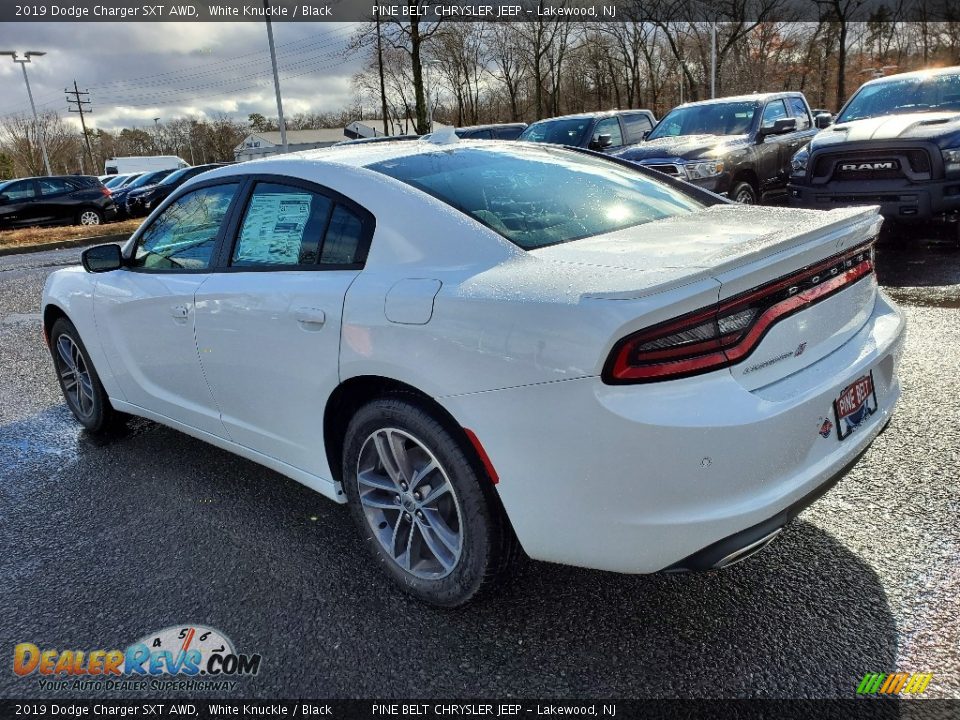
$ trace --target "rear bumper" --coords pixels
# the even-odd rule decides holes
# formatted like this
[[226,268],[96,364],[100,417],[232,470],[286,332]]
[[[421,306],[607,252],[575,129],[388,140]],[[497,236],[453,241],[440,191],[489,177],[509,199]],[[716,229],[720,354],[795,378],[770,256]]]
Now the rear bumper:
[[[874,310],[861,330],[840,348],[813,364],[766,387],[748,390],[727,370],[679,380],[642,385],[610,386],[593,377],[441,399],[459,422],[476,432],[500,478],[497,489],[524,551],[536,559],[627,573],[645,573],[715,565],[723,558],[779,528],[853,466],[888,422],[901,391],[896,372],[906,327],[901,313],[879,292]],[[842,442],[835,432],[820,435],[825,420],[833,420],[832,402],[851,381],[872,370],[876,387],[878,410]]]
[[960,178],[949,180],[932,181],[923,183],[910,183],[904,180],[883,180],[858,182],[840,181],[817,185],[789,184],[788,189],[789,206],[824,210],[857,205],[879,205],[880,214],[889,219],[904,220],[928,220],[941,216],[960,214]]

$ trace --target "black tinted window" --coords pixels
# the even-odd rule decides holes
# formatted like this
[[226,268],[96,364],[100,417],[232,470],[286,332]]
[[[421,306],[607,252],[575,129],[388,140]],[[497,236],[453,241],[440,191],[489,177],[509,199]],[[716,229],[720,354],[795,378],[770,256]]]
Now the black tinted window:
[[704,206],[688,195],[657,180],[606,160],[556,148],[519,147],[516,151],[487,150],[479,148],[464,148],[418,154],[372,164],[370,168],[405,182],[437,198],[487,226],[522,248],[531,249],[609,232],[694,211]]
[[56,195],[67,193],[76,190],[67,180],[60,178],[44,178],[37,181],[40,188],[41,195],[47,196]]
[[624,115],[622,119],[625,127],[626,139],[627,144],[639,143],[644,137],[644,133],[649,132],[652,128],[652,124],[647,116],[643,114],[634,114],[630,115]]
[[811,120],[808,109],[805,103],[801,98],[795,97],[791,97],[789,101],[794,116],[797,120],[797,130],[804,130],[811,127]]
[[154,269],[205,269],[210,266],[213,251],[218,233],[237,189],[237,183],[197,189],[184,195],[173,202],[147,227],[138,240],[131,263],[135,267]]
[[33,181],[19,181],[0,187],[0,192],[11,200],[19,200],[32,198],[36,197],[35,187]]
[[325,196],[300,188],[269,183],[258,183],[247,207],[232,260],[233,266],[316,265],[321,241],[330,216],[332,201]]
[[332,215],[323,245],[321,257],[321,264],[329,264],[333,265],[358,263],[364,261],[360,254],[363,236],[363,225],[359,217],[342,205],[337,205]]

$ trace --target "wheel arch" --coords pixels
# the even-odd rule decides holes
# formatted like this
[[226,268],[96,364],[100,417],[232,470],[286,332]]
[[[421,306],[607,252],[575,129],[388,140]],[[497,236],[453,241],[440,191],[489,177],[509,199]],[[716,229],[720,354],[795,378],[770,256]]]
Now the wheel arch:
[[734,174],[731,180],[731,190],[739,182],[748,182],[752,187],[759,197],[759,178],[755,170],[751,167],[745,167],[737,170]]
[[49,332],[55,322],[61,318],[70,319],[66,311],[58,305],[52,302],[48,302],[44,307],[42,311],[42,331],[44,339],[49,348],[50,342]]
[[460,441],[478,476],[489,481],[481,483],[483,492],[495,505],[511,528],[509,520],[499,496],[494,487],[496,480],[495,471],[476,437],[455,418],[450,411],[434,398],[418,388],[390,377],[375,375],[360,375],[344,380],[331,394],[326,404],[323,419],[323,435],[326,458],[335,482],[342,483],[342,456],[347,427],[354,414],[366,403],[379,398],[393,396],[405,396],[433,412],[444,427]]

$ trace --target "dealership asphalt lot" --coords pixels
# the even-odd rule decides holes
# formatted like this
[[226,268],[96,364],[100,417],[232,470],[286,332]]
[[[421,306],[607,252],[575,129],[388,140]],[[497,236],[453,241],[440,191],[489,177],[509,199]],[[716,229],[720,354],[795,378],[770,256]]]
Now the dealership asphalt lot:
[[922,243],[895,236],[879,253],[879,277],[909,316],[909,335],[901,372],[904,396],[890,426],[847,479],[799,517],[767,550],[737,566],[710,574],[632,577],[524,561],[511,586],[456,611],[427,608],[388,586],[358,543],[347,511],[289,479],[162,426],[137,419],[111,439],[97,440],[80,431],[64,406],[40,332],[39,298],[47,273],[78,260],[79,249],[0,257],[0,633],[0,697],[72,697],[78,693],[40,691],[36,676],[20,679],[11,672],[13,645],[29,641],[44,649],[121,649],[152,631],[187,623],[213,626],[232,639],[239,652],[263,654],[260,675],[240,680],[235,697],[744,697],[851,697],[864,672],[923,671],[935,674],[926,695],[960,699],[960,252],[951,247]]

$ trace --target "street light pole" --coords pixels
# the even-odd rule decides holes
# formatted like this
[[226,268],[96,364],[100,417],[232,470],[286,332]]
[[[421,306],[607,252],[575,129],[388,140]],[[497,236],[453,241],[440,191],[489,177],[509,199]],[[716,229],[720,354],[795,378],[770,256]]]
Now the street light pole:
[[33,97],[26,68],[26,64],[30,62],[32,57],[37,57],[45,55],[45,52],[35,51],[27,51],[21,59],[15,51],[0,51],[0,55],[6,55],[11,57],[15,63],[19,63],[21,66],[34,119],[34,127],[40,142],[44,164],[47,176],[52,176],[53,174],[51,170],[46,147],[44,134],[40,125],[39,119]]
[[[432,99],[432,95],[434,88],[434,77],[431,69],[427,73],[427,96],[429,116],[429,130],[432,134],[434,130],[434,118],[435,104]],[[437,60],[430,59],[422,61],[422,65],[431,68],[441,62]]]
[[270,18],[270,9],[269,0],[263,0],[265,11],[265,17],[274,82],[278,115],[278,121],[281,138],[281,142],[284,153],[288,152],[288,146],[286,129],[281,97],[281,92],[272,26]]
[[716,74],[717,52],[717,33],[716,22],[711,22],[711,99],[716,98]]

